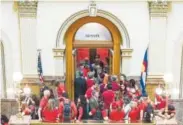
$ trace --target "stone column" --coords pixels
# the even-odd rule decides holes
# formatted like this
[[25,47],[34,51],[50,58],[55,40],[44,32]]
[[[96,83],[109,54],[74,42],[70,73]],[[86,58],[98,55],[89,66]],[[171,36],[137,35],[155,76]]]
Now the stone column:
[[36,32],[37,34],[36,26],[37,20],[36,22],[37,8],[37,2],[35,1],[18,1],[17,4],[18,9],[20,34],[21,54],[22,68],[22,72],[25,78],[26,77],[37,77],[37,45]]
[[62,48],[55,48],[53,49],[55,64],[55,76],[64,76],[65,67],[64,66],[64,59],[65,51],[65,47],[60,47]]
[[126,74],[124,75],[128,76],[130,72],[130,60],[132,56],[133,49],[129,48],[121,48],[121,55],[122,59],[121,64],[121,73]]
[[167,13],[169,9],[169,3],[167,2],[149,2],[149,6],[150,22],[150,34],[148,55],[149,60],[148,71],[147,81],[146,88],[147,92],[151,99],[154,99],[155,89],[157,88],[158,84],[164,84],[163,76],[166,70],[166,51],[167,25]]
[[149,2],[150,21],[150,34],[149,53],[149,58],[148,75],[148,79],[147,79],[149,83],[163,83],[163,78],[162,80],[165,71],[166,59],[165,61],[166,53],[166,48],[167,22],[168,3],[169,2]]

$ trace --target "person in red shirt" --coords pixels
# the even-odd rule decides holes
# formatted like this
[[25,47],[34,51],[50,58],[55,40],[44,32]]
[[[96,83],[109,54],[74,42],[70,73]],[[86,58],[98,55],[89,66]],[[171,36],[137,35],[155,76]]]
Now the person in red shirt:
[[90,71],[89,67],[90,66],[85,64],[83,69],[82,70],[84,78],[87,79],[88,73]]
[[111,78],[112,90],[115,91],[119,91],[120,90],[120,86],[117,82],[117,76],[115,75],[114,74]]
[[38,111],[38,116],[40,121],[42,121],[42,113],[46,106],[48,102],[49,96],[50,98],[50,90],[45,90],[44,93],[44,95],[40,101],[40,103]]
[[22,107],[21,105],[22,109],[22,115],[30,115],[31,114],[31,110],[27,104],[28,103],[22,102]]
[[55,85],[56,87],[57,97],[60,98],[61,98],[63,93],[65,92],[65,88],[64,83],[59,82],[61,81],[56,81]]
[[56,107],[55,100],[53,99],[49,99],[47,104],[45,108],[42,112],[42,116],[43,122],[49,122],[54,123],[55,122],[59,122],[58,119],[58,108]]
[[77,115],[77,108],[74,102],[69,100],[68,98],[68,94],[67,93],[63,93],[62,98],[63,96],[63,100],[64,101],[60,102],[59,107],[59,118],[61,122],[71,122],[71,120],[75,120],[75,119]]
[[123,120],[125,116],[125,114],[123,110],[122,111],[122,107],[121,107],[115,102],[113,102],[111,106],[111,110],[109,115],[109,119],[114,122],[118,122]]
[[129,121],[133,122],[137,122],[135,121],[139,120],[139,111],[140,113],[138,106],[137,108],[137,103],[136,102],[132,102],[131,111],[130,109],[129,116]]
[[142,98],[138,101],[140,101],[138,106],[140,114],[140,120],[143,120],[143,115],[146,108],[147,107],[148,97],[140,97]]
[[156,100],[156,109],[160,110],[166,107],[166,96],[162,95],[163,96],[159,95],[156,94],[155,98]]
[[81,95],[80,95],[77,102],[78,115],[77,116],[77,122],[79,122],[84,119],[86,119],[84,120],[88,119],[87,106],[87,104],[85,96]]
[[113,91],[112,90],[112,86],[113,85],[109,84],[107,86],[108,91],[107,89],[105,92],[103,92],[102,96],[104,104],[104,109],[109,110],[111,104],[114,100],[115,99],[115,95]]
[[86,80],[87,88],[88,89],[94,85],[95,85],[94,77],[94,73],[93,72],[89,72],[88,75],[88,79]]

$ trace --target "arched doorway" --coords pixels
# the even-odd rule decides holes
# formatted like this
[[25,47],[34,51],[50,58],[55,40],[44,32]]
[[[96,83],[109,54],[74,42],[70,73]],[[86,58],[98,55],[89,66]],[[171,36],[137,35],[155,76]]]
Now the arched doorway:
[[[74,94],[74,84],[73,86],[74,80],[74,74],[75,70],[74,63],[74,57],[72,53],[74,48],[75,47],[76,47],[80,44],[81,46],[79,47],[83,47],[85,48],[89,47],[89,43],[93,45],[90,45],[91,48],[107,48],[111,47],[113,50],[113,54],[114,56],[112,58],[112,74],[114,74],[119,75],[120,71],[120,46],[122,39],[122,37],[118,29],[112,22],[105,18],[97,16],[98,17],[91,17],[87,16],[76,20],[67,30],[64,39],[65,39],[66,49],[66,88],[69,94],[70,98],[72,98],[73,100]],[[112,38],[112,41],[107,44],[100,42],[97,46],[97,43],[94,43],[94,44],[90,42],[90,43],[88,42],[81,44],[82,42],[75,44],[75,35],[79,28],[83,26],[84,24],[88,24],[86,23],[97,23],[102,25],[108,29],[111,34]]]

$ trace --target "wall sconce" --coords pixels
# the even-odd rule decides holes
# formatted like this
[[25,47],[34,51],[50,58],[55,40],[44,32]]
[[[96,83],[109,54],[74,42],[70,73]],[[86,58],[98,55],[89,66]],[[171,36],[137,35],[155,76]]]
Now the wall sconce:
[[91,1],[91,2],[88,9],[89,9],[89,16],[93,17],[97,16],[97,7],[95,2],[93,1]]

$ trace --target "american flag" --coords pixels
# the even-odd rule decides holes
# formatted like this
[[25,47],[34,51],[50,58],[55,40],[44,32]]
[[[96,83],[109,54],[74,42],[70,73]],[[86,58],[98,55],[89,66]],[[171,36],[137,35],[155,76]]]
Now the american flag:
[[44,81],[43,76],[42,64],[41,59],[41,52],[39,50],[38,55],[38,63],[37,68],[40,81],[40,82],[42,85]]

